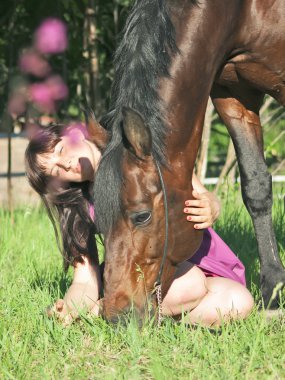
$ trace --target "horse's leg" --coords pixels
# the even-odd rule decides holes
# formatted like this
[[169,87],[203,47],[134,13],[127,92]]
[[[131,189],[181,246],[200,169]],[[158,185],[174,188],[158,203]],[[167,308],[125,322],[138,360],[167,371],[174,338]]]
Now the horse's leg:
[[263,98],[263,94],[244,89],[228,90],[227,88],[215,85],[211,94],[215,108],[227,126],[235,147],[240,170],[242,194],[244,202],[252,218],[256,234],[261,265],[260,278],[263,299],[266,306],[277,307],[278,303],[277,297],[271,300],[274,290],[279,283],[285,284],[285,271],[278,254],[277,245],[272,223],[272,180],[270,175],[267,170],[267,166],[264,159],[262,129],[260,124],[259,111]]

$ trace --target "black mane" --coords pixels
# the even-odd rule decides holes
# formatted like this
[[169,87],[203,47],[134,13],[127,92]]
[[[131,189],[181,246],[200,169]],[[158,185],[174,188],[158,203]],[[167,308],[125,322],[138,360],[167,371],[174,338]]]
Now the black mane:
[[103,125],[112,132],[112,138],[103,156],[95,178],[94,191],[95,208],[97,227],[102,233],[106,233],[116,220],[120,210],[120,194],[122,182],[121,171],[121,162],[123,150],[121,122],[122,122],[122,107],[127,106],[133,108],[141,114],[152,132],[153,152],[155,159],[164,164],[165,160],[164,151],[164,143],[166,131],[166,127],[161,116],[161,103],[157,91],[158,79],[169,76],[168,69],[170,64],[171,56],[178,51],[175,42],[175,31],[167,11],[167,2],[162,0],[136,0],[132,10],[128,18],[122,35],[122,39],[116,52],[114,61],[115,75],[112,91],[111,106],[112,111],[103,118]]

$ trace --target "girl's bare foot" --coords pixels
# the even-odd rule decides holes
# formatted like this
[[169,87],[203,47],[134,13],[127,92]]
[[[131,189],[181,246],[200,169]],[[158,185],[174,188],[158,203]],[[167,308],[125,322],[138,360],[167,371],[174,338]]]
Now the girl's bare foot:
[[99,297],[101,286],[100,272],[99,267],[95,267],[88,262],[87,258],[84,258],[84,264],[77,263],[74,269],[74,278],[72,283],[65,295],[64,298],[56,301],[53,306],[49,307],[47,311],[48,316],[56,316],[65,326],[70,324],[75,319],[79,317],[80,312],[84,311],[88,311],[94,315],[99,315]]

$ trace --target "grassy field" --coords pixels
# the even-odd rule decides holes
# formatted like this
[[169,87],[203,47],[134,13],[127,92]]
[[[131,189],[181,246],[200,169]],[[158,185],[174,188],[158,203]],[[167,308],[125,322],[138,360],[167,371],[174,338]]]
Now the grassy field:
[[[27,208],[15,211],[13,226],[8,214],[0,209],[0,263],[1,267],[0,286],[0,379],[183,379],[285,379],[285,320],[274,319],[267,324],[264,315],[256,311],[245,321],[223,326],[220,330],[213,332],[205,328],[195,328],[175,323],[168,318],[159,330],[154,326],[145,326],[140,332],[132,320],[127,326],[112,327],[99,318],[93,319],[87,316],[79,322],[67,328],[63,328],[58,322],[47,318],[43,312],[46,306],[63,295],[70,282],[70,273],[66,276],[62,272],[61,261],[50,224],[43,210]],[[239,194],[232,191],[223,195],[223,213],[215,228],[246,264],[248,284],[257,300],[258,296],[258,266],[256,245],[250,221],[241,203]],[[285,189],[278,188],[275,192],[274,220],[281,254],[285,259],[285,223],[283,198]]]

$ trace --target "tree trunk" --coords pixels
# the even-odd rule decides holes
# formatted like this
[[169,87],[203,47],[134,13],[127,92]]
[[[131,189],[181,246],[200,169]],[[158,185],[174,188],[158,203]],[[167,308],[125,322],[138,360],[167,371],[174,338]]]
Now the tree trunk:
[[228,146],[228,148],[226,160],[219,177],[218,181],[214,190],[215,194],[218,191],[224,180],[227,175],[230,175],[231,183],[234,183],[235,181],[236,161],[236,157],[234,147],[234,146],[231,139]]
[[11,220],[13,224],[13,209],[14,211],[13,202],[13,195],[12,176],[12,137],[13,123],[11,122],[9,126],[8,137],[8,153],[7,178],[7,185],[8,205],[8,209],[11,216]]
[[87,60],[88,64],[88,70],[84,74],[87,89],[86,94],[88,104],[95,112],[95,114],[102,113],[103,107],[99,84],[99,67],[96,46],[97,29],[96,26],[96,14],[95,9],[94,0],[89,0],[88,5],[86,10],[86,14],[84,26],[84,55]]
[[[8,111],[8,106],[7,109],[4,113],[3,121],[6,130],[8,130],[8,146],[7,169],[7,188],[8,208],[10,215],[12,225],[14,222],[14,212],[12,180],[12,142],[13,124],[13,120]],[[11,81],[12,73],[14,50],[14,36],[13,32],[14,30],[14,26],[16,22],[16,13],[15,10],[11,18],[9,24],[8,30],[10,38],[10,42],[8,50],[8,55],[9,53],[8,60],[9,64],[8,65],[8,89],[7,93],[9,98],[9,93]]]
[[274,170],[271,174],[272,174],[272,176],[277,174],[279,171],[280,170],[284,167],[285,167],[285,159],[283,159]]
[[205,116],[204,126],[203,131],[202,140],[196,167],[196,174],[202,183],[203,182],[206,176],[207,167],[208,159],[208,151],[210,139],[212,120],[213,122],[214,108],[213,104],[212,102],[210,98],[209,98]]

